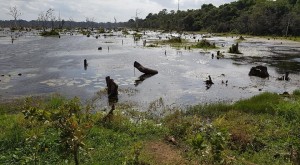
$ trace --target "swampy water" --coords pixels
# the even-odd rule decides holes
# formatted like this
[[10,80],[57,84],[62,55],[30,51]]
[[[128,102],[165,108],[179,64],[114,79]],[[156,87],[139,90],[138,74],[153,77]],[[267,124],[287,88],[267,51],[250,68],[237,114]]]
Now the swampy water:
[[[78,34],[71,36],[67,34],[56,37],[41,37],[30,33],[22,35],[11,43],[11,36],[3,30],[0,34],[0,100],[12,99],[17,97],[42,95],[52,93],[59,93],[67,97],[77,96],[84,100],[97,100],[102,104],[107,104],[107,96],[104,90],[106,86],[105,77],[110,76],[119,86],[119,103],[132,103],[136,105],[146,106],[158,100],[162,100],[165,105],[183,106],[215,102],[230,102],[249,97],[266,91],[279,93],[290,92],[300,88],[300,43],[291,41],[269,40],[255,37],[249,38],[240,43],[240,50],[243,54],[237,55],[226,53],[231,45],[235,43],[236,37],[211,37],[206,39],[216,44],[224,55],[221,59],[212,58],[211,53],[216,54],[216,50],[188,49],[172,47],[165,45],[152,48],[143,46],[143,40],[147,39],[147,44],[154,40],[158,40],[158,36],[165,38],[167,34],[147,32],[141,41],[134,42],[132,35],[123,36],[120,32],[111,37],[106,37],[102,35],[97,39],[93,36],[89,37]],[[267,66],[270,77],[266,79],[248,76],[250,68],[257,65]],[[144,75],[133,67],[134,60],[147,67],[158,70],[159,74],[149,77],[139,77]],[[277,78],[282,76],[286,71],[290,72],[291,81],[278,81]],[[196,42],[202,36],[188,34],[183,37],[192,42]],[[204,82],[210,74],[213,84],[208,90]],[[84,69],[83,60],[87,59],[88,67]],[[227,85],[221,82],[228,80]],[[102,46],[102,50],[97,49]]]

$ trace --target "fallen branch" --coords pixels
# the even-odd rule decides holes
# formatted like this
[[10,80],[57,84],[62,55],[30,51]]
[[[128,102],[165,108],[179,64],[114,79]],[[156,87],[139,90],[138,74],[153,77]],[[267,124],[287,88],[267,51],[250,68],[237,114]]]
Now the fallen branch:
[[159,72],[156,70],[152,70],[154,69],[147,68],[143,66],[139,63],[136,61],[134,63],[134,67],[136,68],[141,72],[147,74],[156,74]]

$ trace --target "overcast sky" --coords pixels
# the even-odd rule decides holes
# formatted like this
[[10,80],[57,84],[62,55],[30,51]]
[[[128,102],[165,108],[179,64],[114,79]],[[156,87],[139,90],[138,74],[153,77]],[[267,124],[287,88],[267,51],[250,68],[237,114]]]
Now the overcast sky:
[[[16,6],[20,10],[22,14],[20,18],[26,20],[36,20],[39,14],[39,13],[47,11],[49,8],[53,8],[57,17],[60,13],[61,18],[67,20],[71,18],[76,21],[85,21],[86,17],[95,19],[95,22],[114,22],[114,16],[118,22],[127,21],[135,16],[137,10],[138,17],[143,18],[149,14],[147,13],[157,13],[163,9],[172,10],[177,10],[178,0],[0,0],[0,20],[8,20],[13,19],[8,13],[10,7]],[[231,2],[236,0],[179,0],[180,10],[192,9],[196,9],[200,8],[202,4],[206,4],[211,3],[218,6],[222,4]]]

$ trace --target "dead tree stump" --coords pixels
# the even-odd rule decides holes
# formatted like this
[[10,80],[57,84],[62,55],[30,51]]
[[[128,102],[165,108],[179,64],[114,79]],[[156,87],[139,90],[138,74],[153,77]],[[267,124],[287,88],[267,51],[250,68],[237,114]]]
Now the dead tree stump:
[[118,86],[114,81],[113,79],[110,79],[110,76],[107,76],[106,79],[107,88],[108,98],[110,102],[115,101],[119,100],[118,99]]
[[285,80],[288,81],[290,80],[289,76],[289,72],[286,72],[285,75]]
[[84,67],[86,68],[88,65],[87,61],[88,60],[84,59]]
[[267,70],[267,67],[263,66],[259,65],[261,66],[252,67],[248,75],[250,76],[254,76],[258,77],[265,78],[269,77],[269,74]]
[[214,84],[212,81],[210,74],[208,77],[208,80],[205,81],[206,85],[210,85]]

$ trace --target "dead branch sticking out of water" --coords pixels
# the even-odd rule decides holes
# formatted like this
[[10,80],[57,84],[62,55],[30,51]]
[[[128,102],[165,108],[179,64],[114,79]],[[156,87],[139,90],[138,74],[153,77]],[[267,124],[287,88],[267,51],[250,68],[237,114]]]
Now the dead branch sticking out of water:
[[153,74],[153,75],[158,73],[158,71],[156,70],[152,70],[154,69],[147,68],[143,66],[139,63],[136,61],[134,63],[134,67],[136,68],[141,72],[147,74]]

